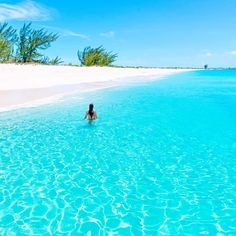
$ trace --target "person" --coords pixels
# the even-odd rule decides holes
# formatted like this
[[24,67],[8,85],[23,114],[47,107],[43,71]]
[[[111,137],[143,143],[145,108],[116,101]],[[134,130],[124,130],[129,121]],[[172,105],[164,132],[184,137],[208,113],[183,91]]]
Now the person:
[[89,105],[89,110],[87,111],[85,115],[84,120],[86,119],[90,120],[90,121],[98,119],[97,118],[97,113],[95,109],[94,111],[94,105],[92,104]]

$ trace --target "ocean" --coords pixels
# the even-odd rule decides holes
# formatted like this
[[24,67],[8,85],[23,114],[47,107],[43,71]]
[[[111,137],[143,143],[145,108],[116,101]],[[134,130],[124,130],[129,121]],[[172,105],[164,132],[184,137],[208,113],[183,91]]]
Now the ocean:
[[[122,86],[68,97],[64,101],[34,108],[11,111],[0,114],[0,234],[5,235],[200,235],[236,235],[236,70],[207,70],[187,72],[169,76],[165,79],[151,82],[141,82],[134,85]],[[90,102],[95,104],[99,119],[91,123],[82,120]]]

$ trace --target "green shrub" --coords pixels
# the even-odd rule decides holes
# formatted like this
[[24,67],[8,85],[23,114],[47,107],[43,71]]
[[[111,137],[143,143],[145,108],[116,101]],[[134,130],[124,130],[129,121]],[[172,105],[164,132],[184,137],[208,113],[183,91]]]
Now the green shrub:
[[43,61],[43,59],[44,55],[39,52],[40,50],[44,50],[50,47],[51,43],[55,41],[58,37],[58,35],[53,33],[49,33],[43,29],[44,28],[38,30],[34,29],[31,28],[31,23],[27,24],[24,24],[20,31],[19,36],[17,42],[17,53],[16,58],[18,62],[38,62]]
[[16,41],[17,37],[16,36],[16,30],[12,28],[14,27],[8,26],[7,22],[6,23],[0,24],[0,61],[10,61],[8,60],[12,59],[14,50],[14,45]]
[[64,62],[63,61],[60,57],[57,56],[57,57],[51,59],[50,62],[51,65],[58,65]]
[[82,51],[78,51],[77,56],[78,54],[78,58],[82,66],[108,66],[112,64],[116,59],[117,58],[117,54],[113,54],[112,52],[107,52],[103,46],[102,46],[95,48],[87,47]]

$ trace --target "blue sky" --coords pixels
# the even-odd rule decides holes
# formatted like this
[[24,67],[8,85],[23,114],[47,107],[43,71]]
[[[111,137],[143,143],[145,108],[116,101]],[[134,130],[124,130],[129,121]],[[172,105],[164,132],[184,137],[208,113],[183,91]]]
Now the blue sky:
[[168,66],[194,66],[198,67],[208,63],[211,67],[226,66],[236,66],[236,0],[131,0],[55,0],[19,1],[1,0],[0,5],[0,22],[6,21],[10,24],[16,27],[20,27],[24,22],[32,21],[34,27],[46,27],[48,31],[58,32],[61,36],[46,53],[49,57],[59,56],[67,63],[78,63],[77,56],[77,50],[82,49],[87,46],[97,46],[102,45],[109,50],[118,53],[117,65]]

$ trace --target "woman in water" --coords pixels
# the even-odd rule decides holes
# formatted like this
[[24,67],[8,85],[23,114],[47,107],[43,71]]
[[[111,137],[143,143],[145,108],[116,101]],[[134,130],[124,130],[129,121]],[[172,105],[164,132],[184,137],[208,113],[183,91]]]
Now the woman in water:
[[89,110],[87,111],[85,115],[84,120],[86,119],[90,120],[90,121],[98,119],[97,118],[97,114],[95,110],[94,109],[94,105],[92,104],[89,105]]

